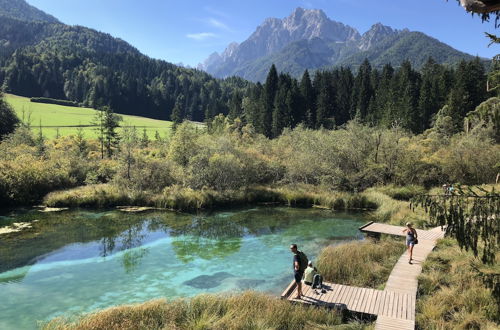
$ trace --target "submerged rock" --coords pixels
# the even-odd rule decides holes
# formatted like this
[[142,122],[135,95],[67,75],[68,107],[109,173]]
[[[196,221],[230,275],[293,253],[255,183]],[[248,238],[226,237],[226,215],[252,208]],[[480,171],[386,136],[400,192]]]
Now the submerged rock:
[[200,289],[208,289],[216,287],[220,285],[223,280],[230,277],[235,277],[231,274],[226,272],[218,272],[212,275],[201,275],[194,278],[183,283],[192,287]]

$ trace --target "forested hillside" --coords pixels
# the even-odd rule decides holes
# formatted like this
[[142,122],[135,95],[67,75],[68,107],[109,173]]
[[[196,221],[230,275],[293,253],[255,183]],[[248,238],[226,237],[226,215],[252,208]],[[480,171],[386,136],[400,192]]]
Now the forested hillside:
[[60,22],[56,18],[30,5],[23,0],[0,0],[0,15],[8,17],[15,18],[27,21],[42,21],[54,23]]
[[152,59],[144,55],[124,41],[94,30],[79,26],[68,26],[64,24],[26,21],[3,17],[0,22],[0,81],[8,92],[28,97],[39,96],[75,101],[85,106],[97,108],[109,105],[115,112],[162,119],[189,120],[201,121],[220,112],[227,113],[232,89],[244,88],[247,83],[240,79],[218,80],[201,71],[179,67],[164,61]]

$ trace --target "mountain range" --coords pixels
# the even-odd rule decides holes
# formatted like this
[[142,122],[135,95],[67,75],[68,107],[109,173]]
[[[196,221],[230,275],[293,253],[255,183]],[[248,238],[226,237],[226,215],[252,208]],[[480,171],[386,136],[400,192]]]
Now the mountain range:
[[459,51],[421,32],[393,29],[380,23],[375,24],[366,32],[361,35],[356,29],[342,23],[329,19],[322,10],[297,8],[291,15],[283,19],[268,18],[242,43],[230,43],[222,54],[216,52],[210,55],[198,68],[220,78],[236,75],[252,81],[263,81],[271,65],[275,64],[278,70],[287,72],[295,76],[301,75],[305,69],[323,69],[335,66],[346,66],[356,69],[366,57],[374,67],[379,67],[389,63],[397,67],[407,58],[415,68],[420,68],[431,56],[439,64],[456,64],[460,59],[471,60],[473,56]]

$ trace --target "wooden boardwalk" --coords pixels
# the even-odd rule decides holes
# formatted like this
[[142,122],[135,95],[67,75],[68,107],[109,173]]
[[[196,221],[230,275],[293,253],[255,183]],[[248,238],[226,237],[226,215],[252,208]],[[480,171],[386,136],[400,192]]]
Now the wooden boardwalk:
[[[376,329],[415,329],[415,315],[416,295],[418,283],[417,279],[422,269],[422,264],[435,245],[437,240],[445,235],[439,227],[431,230],[417,230],[419,242],[415,247],[413,253],[413,263],[409,264],[406,250],[398,260],[389,277],[384,290],[380,290],[342,285],[325,282],[323,287],[327,290],[324,294],[317,290],[312,290],[308,285],[303,285],[303,298],[299,300],[292,298],[297,295],[297,288],[293,280],[280,297],[283,299],[308,304],[333,307],[343,307],[354,312],[377,315]],[[402,227],[370,222],[359,229],[365,233],[386,234],[404,236]]]

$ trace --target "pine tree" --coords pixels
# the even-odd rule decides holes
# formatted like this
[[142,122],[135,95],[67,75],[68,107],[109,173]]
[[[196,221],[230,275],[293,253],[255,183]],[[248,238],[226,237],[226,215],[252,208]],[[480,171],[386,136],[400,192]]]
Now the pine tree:
[[305,122],[306,127],[313,128],[315,125],[316,114],[315,111],[315,98],[314,91],[308,70],[305,70],[300,83],[300,88],[302,96],[304,109],[304,113],[303,118],[304,119],[300,120]]
[[352,112],[356,118],[362,122],[364,122],[367,116],[370,100],[373,95],[373,90],[371,80],[371,73],[372,69],[369,62],[366,58],[360,67],[354,83],[353,93]]
[[317,96],[316,119],[315,127],[318,128],[326,127],[330,127],[333,125],[326,120],[331,117],[334,111],[335,105],[335,91],[332,82],[332,75],[328,72],[325,72],[316,74],[315,83],[315,88]]
[[336,85],[336,99],[337,109],[335,119],[337,125],[342,125],[348,121],[348,120],[353,119],[350,115],[351,103],[351,98],[354,78],[350,69],[346,68],[340,68],[338,83]]
[[20,122],[17,116],[12,108],[5,100],[1,88],[0,91],[0,141],[7,135],[13,132]]
[[261,110],[260,124],[259,127],[261,129],[260,133],[261,133],[268,137],[272,137],[272,115],[273,113],[276,94],[278,90],[278,76],[276,68],[274,64],[270,68],[264,87],[263,98],[263,106]]
[[172,109],[171,119],[174,123],[175,124],[179,124],[183,121],[184,115],[184,110],[185,98],[182,94],[177,97],[173,110]]
[[141,139],[140,144],[142,148],[147,148],[149,145],[149,139],[146,128],[143,128],[143,134]]
[[119,140],[119,136],[116,130],[119,126],[119,122],[122,118],[115,114],[110,107],[105,106],[102,111],[103,113],[103,134],[104,146],[106,153],[109,158],[113,155],[113,150],[118,144]]

